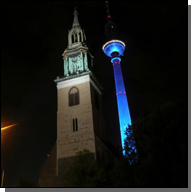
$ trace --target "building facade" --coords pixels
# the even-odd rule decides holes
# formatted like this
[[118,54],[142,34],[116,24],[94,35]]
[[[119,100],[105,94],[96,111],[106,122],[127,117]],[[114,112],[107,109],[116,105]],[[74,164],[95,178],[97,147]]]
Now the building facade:
[[74,18],[72,28],[68,34],[68,45],[62,55],[63,59],[64,75],[63,77],[57,77],[55,81],[57,88],[57,101],[58,105],[57,112],[57,140],[50,155],[42,169],[39,175],[39,187],[51,187],[62,186],[62,180],[58,181],[66,170],[76,153],[85,149],[87,149],[93,153],[94,153],[96,160],[103,162],[107,162],[109,158],[112,154],[106,145],[106,132],[104,122],[102,103],[102,88],[97,80],[91,71],[93,64],[93,57],[89,51],[89,49],[86,44],[86,36],[79,23],[77,10],[74,10]]

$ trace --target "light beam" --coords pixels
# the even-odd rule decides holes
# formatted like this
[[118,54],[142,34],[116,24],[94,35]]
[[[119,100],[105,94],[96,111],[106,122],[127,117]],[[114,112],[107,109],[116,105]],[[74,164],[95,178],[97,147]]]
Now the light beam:
[[1,131],[12,127],[18,124],[14,124],[1,128]]

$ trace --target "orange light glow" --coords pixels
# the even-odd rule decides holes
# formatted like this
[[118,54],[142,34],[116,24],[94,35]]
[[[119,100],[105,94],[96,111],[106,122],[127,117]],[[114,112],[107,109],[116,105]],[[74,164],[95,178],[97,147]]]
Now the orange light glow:
[[1,128],[1,131],[5,129],[10,128],[18,124],[14,124],[4,127]]

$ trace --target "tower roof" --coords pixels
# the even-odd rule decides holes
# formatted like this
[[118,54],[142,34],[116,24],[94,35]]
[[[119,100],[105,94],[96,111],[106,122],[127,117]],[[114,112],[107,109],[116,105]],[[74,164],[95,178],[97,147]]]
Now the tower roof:
[[80,25],[78,20],[78,16],[77,7],[74,8],[74,13],[72,14],[74,14],[73,27],[75,26],[79,26]]

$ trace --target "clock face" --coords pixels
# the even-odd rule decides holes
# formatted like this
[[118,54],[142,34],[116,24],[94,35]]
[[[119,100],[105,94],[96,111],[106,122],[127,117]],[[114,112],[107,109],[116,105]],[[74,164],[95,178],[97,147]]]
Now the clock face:
[[77,57],[72,57],[72,61],[74,64],[77,60]]

